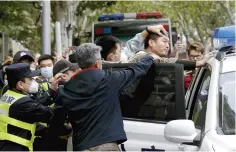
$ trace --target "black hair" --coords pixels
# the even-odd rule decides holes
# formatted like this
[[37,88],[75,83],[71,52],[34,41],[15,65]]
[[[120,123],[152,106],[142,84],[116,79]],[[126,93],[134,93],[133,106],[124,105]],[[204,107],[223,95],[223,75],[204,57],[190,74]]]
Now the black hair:
[[96,42],[96,46],[97,45],[102,47],[101,56],[105,61],[106,59],[109,54],[110,53],[111,53],[113,48],[116,48],[116,44],[120,44],[122,42],[119,39],[111,35],[107,35],[102,37]]
[[149,45],[149,40],[157,40],[160,36],[161,38],[161,36],[155,33],[152,33],[148,34],[148,35],[144,41],[144,47],[146,50]]
[[38,60],[38,64],[40,65],[40,62],[44,60],[48,60],[48,59],[52,60],[53,64],[54,62],[54,57],[53,59],[52,55],[46,54],[44,54],[40,56]]
[[34,62],[35,61],[31,58],[33,57],[28,56],[25,56],[21,57],[17,63],[23,62],[21,61],[26,59],[30,62]]

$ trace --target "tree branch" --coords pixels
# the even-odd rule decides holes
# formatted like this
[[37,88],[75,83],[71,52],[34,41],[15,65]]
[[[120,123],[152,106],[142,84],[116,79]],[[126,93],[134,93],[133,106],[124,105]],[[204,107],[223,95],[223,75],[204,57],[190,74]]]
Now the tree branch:
[[218,2],[224,9],[225,10],[229,20],[231,24],[235,24],[234,18],[233,15],[232,15],[229,7],[226,6],[228,5],[225,5],[223,1],[218,1]]

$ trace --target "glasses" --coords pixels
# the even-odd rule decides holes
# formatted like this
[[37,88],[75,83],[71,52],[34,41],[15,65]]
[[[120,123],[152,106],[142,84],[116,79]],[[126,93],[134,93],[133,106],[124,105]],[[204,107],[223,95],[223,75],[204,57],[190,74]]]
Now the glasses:
[[200,60],[204,57],[201,55],[197,56],[190,56],[190,59],[199,60]]

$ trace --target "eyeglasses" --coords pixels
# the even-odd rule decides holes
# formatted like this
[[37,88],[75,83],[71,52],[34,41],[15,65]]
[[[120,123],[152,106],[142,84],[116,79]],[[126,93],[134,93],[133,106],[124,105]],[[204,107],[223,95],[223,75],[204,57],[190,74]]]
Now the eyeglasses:
[[204,57],[201,55],[197,55],[199,56],[188,56],[192,59],[196,60],[200,60]]

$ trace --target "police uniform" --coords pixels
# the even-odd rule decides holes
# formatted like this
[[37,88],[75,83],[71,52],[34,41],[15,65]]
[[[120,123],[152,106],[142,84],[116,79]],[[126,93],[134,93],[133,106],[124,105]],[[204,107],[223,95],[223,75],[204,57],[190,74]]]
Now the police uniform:
[[[0,98],[0,151],[24,151],[33,150],[33,146],[36,127],[36,122],[43,122],[48,123],[53,115],[53,111],[50,107],[44,106],[31,98],[27,93],[20,91],[16,89],[10,89]],[[19,64],[14,64],[7,67],[6,70],[7,75],[8,83],[13,85],[22,80],[23,78],[32,77],[36,75],[36,73],[33,73],[30,69],[29,64],[25,63],[17,63]]]

